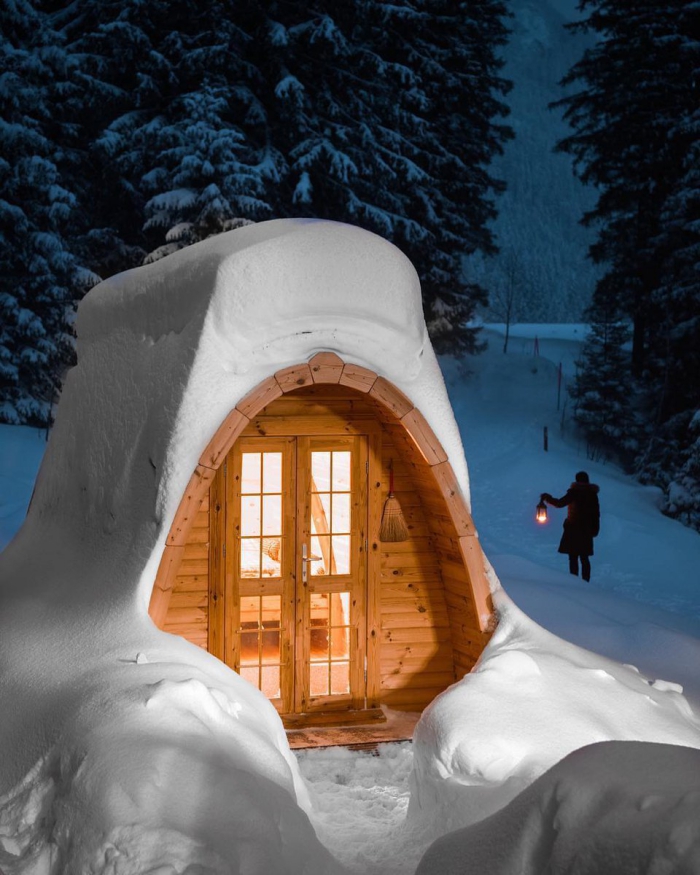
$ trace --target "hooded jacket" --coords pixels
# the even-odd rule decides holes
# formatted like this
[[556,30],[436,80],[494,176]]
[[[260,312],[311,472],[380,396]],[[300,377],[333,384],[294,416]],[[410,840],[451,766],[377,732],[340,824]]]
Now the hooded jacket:
[[594,554],[593,543],[593,538],[598,535],[600,525],[599,486],[591,483],[574,482],[562,498],[556,499],[548,494],[543,495],[548,504],[559,508],[568,507],[567,518],[564,522],[564,529],[558,552],[566,554],[575,554],[581,556],[590,556]]

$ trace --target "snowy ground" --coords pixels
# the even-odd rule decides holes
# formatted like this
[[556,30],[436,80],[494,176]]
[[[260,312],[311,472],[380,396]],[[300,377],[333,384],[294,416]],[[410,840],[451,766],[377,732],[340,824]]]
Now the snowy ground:
[[[558,364],[570,377],[582,333],[581,327],[524,326],[513,331],[508,355],[502,355],[499,331],[489,330],[490,350],[471,364],[471,375],[454,362],[442,362],[448,389],[461,431],[470,468],[474,518],[486,552],[508,594],[527,615],[550,632],[622,664],[631,664],[652,681],[651,698],[681,701],[680,689],[696,714],[700,714],[700,592],[697,585],[700,562],[700,536],[658,513],[658,492],[635,483],[610,464],[591,463],[558,406]],[[349,873],[368,875],[411,875],[431,840],[446,829],[428,819],[406,821],[413,764],[412,745],[381,745],[378,756],[339,749],[300,752],[297,756],[314,804],[312,820],[318,835]],[[537,527],[533,510],[541,492],[563,495],[575,472],[583,467],[601,487],[602,526],[593,561],[593,579],[589,586],[565,573],[565,558],[556,553],[564,513],[551,509],[549,524]],[[43,436],[30,430],[3,426],[0,430],[0,546],[7,542],[21,522],[44,446]],[[543,452],[542,427],[549,427],[549,451]],[[540,355],[533,355],[536,335]],[[563,408],[566,396],[562,390],[559,400]]]

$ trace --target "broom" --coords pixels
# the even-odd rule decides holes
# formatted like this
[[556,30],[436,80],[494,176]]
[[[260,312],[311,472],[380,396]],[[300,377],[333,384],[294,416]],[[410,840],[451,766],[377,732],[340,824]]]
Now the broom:
[[390,480],[390,486],[389,493],[384,505],[380,528],[380,540],[383,542],[398,542],[408,540],[409,534],[400,505],[393,493],[394,482],[393,467],[393,459],[389,464]]

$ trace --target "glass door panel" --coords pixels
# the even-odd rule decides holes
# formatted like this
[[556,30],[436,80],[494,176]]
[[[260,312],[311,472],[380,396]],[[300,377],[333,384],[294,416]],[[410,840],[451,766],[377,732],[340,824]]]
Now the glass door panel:
[[296,495],[295,485],[295,442],[293,438],[242,438],[236,444],[227,462],[226,501],[227,508],[226,539],[227,555],[225,561],[227,585],[225,592],[225,661],[268,697],[280,711],[287,712],[293,708],[294,661],[291,641],[294,627],[295,519]]
[[312,576],[346,575],[350,573],[351,493],[351,452],[347,450],[312,450],[310,487],[311,505],[311,553],[318,558],[313,561]]
[[269,699],[279,698],[281,694],[281,596],[245,596],[240,599],[240,674],[254,686],[261,690]]
[[243,452],[241,459],[240,520],[240,577],[245,578],[281,578],[282,559],[282,452]]
[[366,576],[364,544],[367,519],[367,440],[363,436],[246,437],[238,440],[231,454],[226,493],[231,519],[227,524],[227,544],[231,543],[231,556],[225,560],[228,577],[225,642],[226,662],[270,699],[282,713],[361,708],[364,704],[364,609]]
[[310,598],[310,691],[311,697],[350,694],[350,592],[338,593],[311,593]]
[[365,552],[363,548],[367,517],[366,494],[366,464],[367,443],[364,437],[299,437],[297,454],[298,464],[297,480],[299,493],[297,530],[301,553],[301,578],[304,584],[296,602],[302,613],[295,646],[297,651],[296,709],[303,712],[360,708],[364,706],[364,659],[365,645],[361,631],[364,627]]

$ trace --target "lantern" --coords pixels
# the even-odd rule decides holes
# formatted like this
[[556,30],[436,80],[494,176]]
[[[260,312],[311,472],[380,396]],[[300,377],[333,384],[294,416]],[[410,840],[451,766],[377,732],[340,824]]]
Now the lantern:
[[536,507],[536,519],[538,523],[545,523],[547,520],[547,507],[545,502],[542,497],[540,501]]

